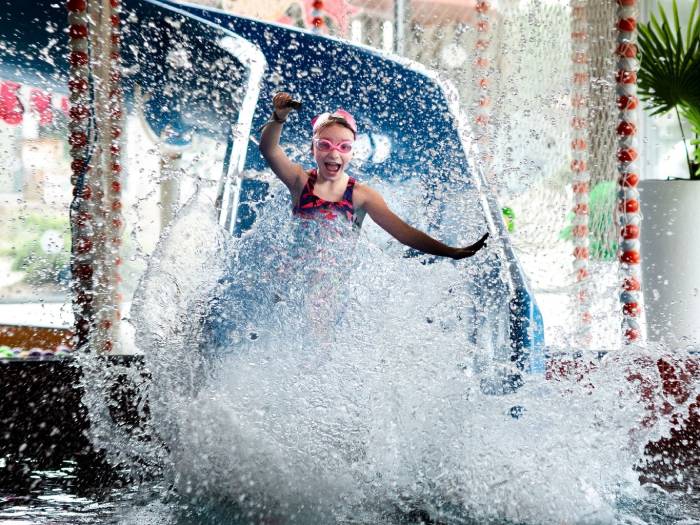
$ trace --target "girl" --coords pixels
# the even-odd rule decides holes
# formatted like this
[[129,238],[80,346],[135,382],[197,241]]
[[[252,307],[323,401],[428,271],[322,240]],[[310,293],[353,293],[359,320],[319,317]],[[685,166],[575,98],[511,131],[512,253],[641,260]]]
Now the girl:
[[283,91],[273,97],[272,119],[264,126],[258,147],[274,173],[288,188],[292,196],[294,216],[310,219],[348,220],[359,227],[366,212],[383,229],[400,242],[424,253],[458,259],[472,256],[487,244],[488,232],[474,244],[460,248],[448,246],[406,223],[391,211],[380,194],[366,185],[359,183],[344,171],[353,157],[353,147],[357,132],[355,120],[348,112],[341,110],[332,113],[323,113],[311,121],[313,133],[312,153],[318,167],[307,172],[299,165],[294,163],[286,156],[279,143],[283,124],[291,110],[292,97]]

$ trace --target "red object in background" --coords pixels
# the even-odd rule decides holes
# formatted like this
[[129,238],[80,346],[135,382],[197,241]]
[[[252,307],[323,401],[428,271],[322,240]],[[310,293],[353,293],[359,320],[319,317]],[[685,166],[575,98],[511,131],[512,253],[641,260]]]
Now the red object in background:
[[[645,448],[645,463],[639,467],[640,481],[644,483],[651,482],[671,490],[687,490],[694,477],[686,475],[696,471],[700,464],[700,449],[697,445],[700,440],[700,395],[694,395],[693,385],[700,381],[700,362],[697,357],[678,358],[677,356],[665,356],[658,359],[653,363],[661,380],[660,384],[638,374],[627,379],[639,381],[643,400],[649,414],[643,423],[650,427],[663,417],[670,425],[670,429],[663,438],[647,444]],[[683,412],[679,411],[679,407],[683,407]]]
[[625,278],[623,282],[623,289],[627,291],[638,291],[641,289],[641,285],[638,279],[637,279],[633,277],[628,277],[630,278]]
[[75,121],[86,119],[90,114],[89,108],[83,105],[76,105],[70,108],[69,114],[71,119]]
[[69,63],[74,67],[78,67],[87,66],[89,61],[89,57],[87,53],[80,51],[72,51],[69,56]]
[[617,130],[618,135],[628,136],[636,134],[636,127],[633,123],[625,121],[621,121],[618,125]]
[[627,342],[633,342],[639,339],[641,334],[640,334],[639,330],[631,328],[630,328],[625,331],[624,336]]
[[639,264],[640,260],[641,260],[639,252],[634,250],[629,250],[631,251],[626,251],[621,254],[620,258],[621,262],[629,264]]
[[76,218],[76,223],[80,226],[84,226],[88,224],[89,224],[93,217],[92,214],[89,213],[85,211],[81,211]]
[[81,172],[87,168],[87,166],[86,162],[82,159],[76,159],[71,162],[71,170],[77,174],[81,173]]
[[574,193],[587,193],[589,190],[589,184],[586,182],[576,182],[572,184],[572,189]]
[[624,226],[621,230],[621,236],[625,239],[629,240],[630,239],[637,239],[639,236],[639,227],[633,224],[629,224]]
[[636,57],[638,50],[636,44],[627,42],[624,42],[617,45],[616,54],[627,58],[632,58]]
[[629,147],[622,147],[617,152],[617,157],[620,162],[630,162],[635,161],[638,156],[636,149]]
[[588,248],[584,247],[575,247],[573,254],[576,259],[588,259],[589,257],[589,252]]
[[93,194],[91,186],[87,185],[85,185],[82,190],[81,194],[80,195],[82,199],[88,200],[92,199]]
[[623,313],[628,316],[632,317],[636,317],[640,311],[638,303],[634,302],[630,302],[632,303],[625,303],[623,306]]
[[21,86],[18,82],[3,81],[0,85],[0,119],[11,125],[16,125],[21,123],[23,118],[24,108],[19,98],[18,93]]
[[571,170],[575,172],[582,172],[586,171],[587,167],[586,163],[584,160],[580,160],[576,159],[578,160],[573,160],[571,163]]
[[635,187],[639,180],[639,176],[635,173],[630,172],[621,175],[619,183],[623,186],[628,187]]
[[615,81],[619,84],[637,84],[637,73],[634,71],[628,71],[624,69],[620,69],[615,75]]
[[73,13],[86,11],[87,7],[87,0],[68,0],[66,6],[68,11]]
[[[302,0],[301,3],[303,7],[303,18],[304,24],[308,27],[318,27],[325,24],[322,17],[314,16],[317,12],[322,11],[322,15],[332,22],[341,36],[347,36],[349,29],[349,22],[352,16],[360,12],[361,8],[350,4],[347,0]],[[286,15],[276,20],[279,23],[293,25],[295,21]],[[320,19],[319,23],[316,19]]]
[[571,144],[572,148],[572,149],[582,151],[580,150],[584,150],[587,148],[587,144],[585,140],[580,138],[576,139],[574,139]]
[[53,113],[51,101],[51,95],[33,87],[30,92],[30,103],[31,109],[39,114],[39,125],[49,125],[53,120]]
[[584,225],[577,225],[573,227],[573,235],[579,237],[584,237],[588,235],[589,231],[589,230],[588,226]]
[[573,212],[578,215],[588,214],[589,213],[589,209],[588,204],[584,203],[577,203],[573,208]]
[[638,97],[634,96],[621,95],[617,100],[617,105],[618,109],[623,110],[633,110],[637,108],[638,104]]
[[76,249],[79,254],[87,254],[92,250],[93,246],[92,240],[88,238],[79,238],[76,244]]
[[[8,81],[0,81],[0,119],[6,123],[12,125],[17,125],[22,123],[25,111],[25,108],[20,97],[20,89],[22,85],[16,82]],[[45,126],[52,123],[55,115],[52,100],[52,94],[37,88],[31,88],[29,92],[29,100],[25,102],[29,103],[29,109],[37,114],[39,118],[39,124]],[[67,97],[60,97],[60,108],[66,115],[69,111],[69,103]]]
[[[669,490],[687,491],[693,487],[694,474],[700,466],[700,423],[700,395],[696,394],[696,386],[700,380],[700,358],[693,356],[670,355],[657,358],[643,356],[634,360],[625,372],[626,379],[639,395],[639,403],[647,410],[639,424],[643,428],[651,427],[661,420],[670,427],[665,433],[666,437],[645,444],[643,460],[634,466],[641,483],[652,483]],[[597,386],[590,377],[600,366],[598,360],[562,356],[547,359],[545,377],[549,381],[567,381],[579,383],[589,391]],[[636,341],[642,335],[635,328],[627,328],[623,333],[628,342]],[[609,354],[606,359],[616,358]]]
[[92,278],[93,274],[93,267],[89,264],[78,264],[75,269],[75,274],[78,279],[84,280],[88,280]]
[[618,29],[622,32],[633,32],[636,28],[636,18],[625,18],[619,20],[617,25]]
[[490,29],[490,25],[488,21],[486,20],[479,20],[476,25],[476,28],[478,32],[483,33],[488,32]]
[[71,39],[75,39],[86,38],[88,34],[88,28],[86,25],[78,24],[72,24],[69,28],[69,35]]
[[86,79],[80,78],[78,79],[73,79],[69,80],[68,84],[70,91],[75,91],[82,92],[87,91],[88,87],[88,83]]
[[639,211],[639,202],[635,199],[631,199],[620,202],[618,207],[619,211],[626,213],[635,213]]
[[87,143],[87,136],[84,132],[80,131],[74,131],[69,137],[68,141],[71,146],[75,148],[79,148],[85,146]]
[[475,8],[477,12],[482,13],[486,13],[490,8],[489,4],[485,1],[478,1]]

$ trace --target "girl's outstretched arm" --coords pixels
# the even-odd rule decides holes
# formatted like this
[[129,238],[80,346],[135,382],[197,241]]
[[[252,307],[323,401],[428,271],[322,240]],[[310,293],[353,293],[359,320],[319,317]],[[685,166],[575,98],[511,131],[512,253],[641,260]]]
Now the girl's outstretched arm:
[[263,127],[259,144],[259,150],[275,174],[287,187],[294,196],[298,192],[303,180],[303,168],[289,159],[279,144],[283,124],[292,108],[287,105],[292,99],[290,95],[282,92],[276,94],[273,98],[273,109],[271,119]]
[[461,248],[451,247],[435,239],[406,223],[391,211],[380,194],[375,190],[363,185],[359,193],[360,200],[357,204],[365,209],[372,219],[377,224],[400,242],[404,244],[427,254],[450,257],[454,259],[460,259],[472,256],[485,246],[488,236],[488,232],[474,244]]

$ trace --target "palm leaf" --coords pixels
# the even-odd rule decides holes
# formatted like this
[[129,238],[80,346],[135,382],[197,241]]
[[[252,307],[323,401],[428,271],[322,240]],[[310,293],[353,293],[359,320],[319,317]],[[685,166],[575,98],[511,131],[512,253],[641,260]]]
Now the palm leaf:
[[[696,135],[700,135],[700,13],[699,0],[694,0],[691,9],[687,28],[685,34],[681,26],[676,0],[673,0],[671,18],[659,4],[657,15],[653,13],[648,23],[639,25],[638,39],[640,66],[638,73],[639,96],[652,116],[676,109],[689,121]],[[695,157],[700,157],[700,152],[698,143],[694,141]]]
[[683,106],[679,109],[682,115],[691,125],[694,134],[700,135],[700,106]]
[[697,46],[698,42],[697,38],[693,38],[693,36],[697,37],[696,31],[700,31],[700,19],[698,19],[696,24],[691,23],[694,19],[695,14],[698,7],[698,3],[694,2],[691,8],[691,11],[689,17],[689,21],[692,21],[688,25],[686,36],[686,42],[693,43]]

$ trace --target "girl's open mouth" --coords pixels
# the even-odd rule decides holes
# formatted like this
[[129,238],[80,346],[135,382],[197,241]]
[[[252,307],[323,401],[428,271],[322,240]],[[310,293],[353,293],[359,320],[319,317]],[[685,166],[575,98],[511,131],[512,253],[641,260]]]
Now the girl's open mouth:
[[331,173],[337,173],[340,171],[341,165],[340,163],[329,162],[325,162],[327,163],[324,163],[326,170]]

